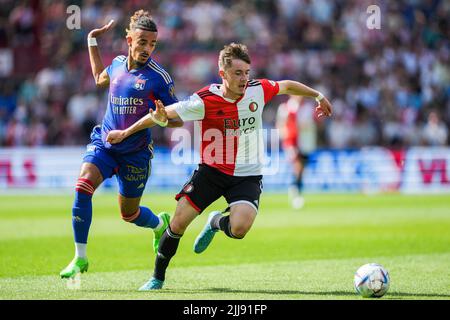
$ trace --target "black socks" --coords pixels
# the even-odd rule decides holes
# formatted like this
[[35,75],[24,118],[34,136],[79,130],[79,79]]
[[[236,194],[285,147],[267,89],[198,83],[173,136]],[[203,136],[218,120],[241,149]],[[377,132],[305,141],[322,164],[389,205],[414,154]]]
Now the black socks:
[[164,282],[165,278],[165,273],[171,259],[175,254],[177,250],[179,243],[180,239],[182,235],[176,234],[171,231],[169,226],[164,232],[161,237],[158,250],[157,255],[155,262],[155,267],[153,277]]
[[223,231],[229,237],[235,239],[242,239],[238,237],[234,236],[231,231],[230,216],[228,215],[226,216],[221,216],[219,220],[218,221],[219,229]]

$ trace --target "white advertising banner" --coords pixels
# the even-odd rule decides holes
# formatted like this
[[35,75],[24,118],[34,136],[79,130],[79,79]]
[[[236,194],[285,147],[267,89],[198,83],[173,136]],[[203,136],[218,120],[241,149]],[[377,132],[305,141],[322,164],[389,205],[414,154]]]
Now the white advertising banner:
[[450,192],[450,148],[436,148],[414,147],[406,151],[402,182],[401,191],[407,193],[435,193]]
[[[305,192],[384,192],[399,191],[405,193],[450,193],[450,148],[413,147],[407,150],[394,151],[380,147],[369,147],[358,150],[320,150],[310,155],[310,159],[304,173],[304,182]],[[73,190],[79,173],[85,148],[81,147],[50,147],[46,148],[0,148],[0,192],[29,190],[35,192],[49,190]],[[169,150],[157,149],[152,164],[152,172],[147,184],[146,192],[157,190],[169,190],[173,192],[179,190],[197,166],[196,162],[175,164],[173,152]],[[274,167],[275,173],[264,175],[264,191],[286,192],[293,178],[290,164],[283,153],[279,155],[279,162]],[[105,180],[100,190],[115,190],[117,186],[116,178]]]
[[74,187],[81,166],[84,147],[58,147],[50,148],[4,148],[0,149],[0,189],[33,188],[55,188]]

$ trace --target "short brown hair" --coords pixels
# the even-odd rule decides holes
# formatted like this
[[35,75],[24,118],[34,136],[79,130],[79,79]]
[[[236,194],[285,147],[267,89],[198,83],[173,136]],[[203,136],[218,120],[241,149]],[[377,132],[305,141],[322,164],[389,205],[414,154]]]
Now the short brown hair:
[[230,67],[233,59],[239,59],[251,65],[251,62],[247,47],[245,45],[236,43],[232,43],[224,46],[224,48],[220,51],[218,64],[220,69],[225,69]]
[[141,10],[136,11],[130,18],[129,29],[126,29],[127,36],[128,36],[130,32],[136,29],[141,29],[154,32],[157,32],[157,26],[149,12],[141,9]]

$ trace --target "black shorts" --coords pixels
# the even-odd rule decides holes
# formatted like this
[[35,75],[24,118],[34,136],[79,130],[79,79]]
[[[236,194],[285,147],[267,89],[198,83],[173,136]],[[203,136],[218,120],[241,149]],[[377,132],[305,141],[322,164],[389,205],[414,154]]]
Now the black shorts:
[[252,206],[258,211],[260,195],[262,191],[262,175],[254,176],[234,176],[228,175],[214,168],[204,164],[200,164],[197,170],[195,170],[188,182],[183,187],[181,191],[176,195],[175,199],[178,200],[182,197],[186,198],[192,206],[195,209],[200,213],[204,211],[207,207],[222,196],[224,196],[228,204],[227,210],[233,205],[239,203],[246,203]]

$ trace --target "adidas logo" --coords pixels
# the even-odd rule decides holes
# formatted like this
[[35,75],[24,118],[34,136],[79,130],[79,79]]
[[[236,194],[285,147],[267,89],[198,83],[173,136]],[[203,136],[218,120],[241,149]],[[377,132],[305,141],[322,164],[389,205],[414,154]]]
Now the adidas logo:
[[78,216],[74,216],[73,218],[73,222],[74,221],[78,223],[84,222],[84,220]]
[[141,189],[139,188],[144,188],[144,184],[142,183],[136,188]]
[[225,112],[224,114],[223,110],[220,109],[216,114],[216,115],[221,116],[225,115]]

